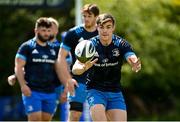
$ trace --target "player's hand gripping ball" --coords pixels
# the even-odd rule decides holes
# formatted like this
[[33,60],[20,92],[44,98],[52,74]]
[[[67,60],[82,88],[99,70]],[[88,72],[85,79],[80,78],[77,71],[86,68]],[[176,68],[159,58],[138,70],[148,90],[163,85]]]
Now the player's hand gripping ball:
[[79,42],[75,49],[75,54],[77,59],[82,63],[84,63],[92,59],[93,58],[96,51],[95,47],[91,41],[87,40],[82,40],[84,41]]

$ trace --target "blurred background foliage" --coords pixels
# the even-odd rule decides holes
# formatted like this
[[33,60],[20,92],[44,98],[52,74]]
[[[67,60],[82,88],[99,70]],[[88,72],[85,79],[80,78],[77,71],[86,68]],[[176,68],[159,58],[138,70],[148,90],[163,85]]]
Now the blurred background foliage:
[[[83,4],[90,3],[95,3],[100,7],[101,13],[111,13],[116,18],[116,34],[128,40],[132,44],[134,49],[142,62],[142,70],[137,74],[132,72],[129,66],[125,64],[122,70],[122,79],[123,91],[127,102],[128,116],[128,120],[180,120],[180,73],[180,20],[180,0],[82,0]],[[57,9],[22,9],[0,8],[0,30],[1,34],[0,49],[0,61],[1,59],[0,68],[0,95],[3,96],[20,94],[18,83],[13,87],[8,86],[6,80],[8,76],[13,73],[14,59],[17,49],[21,43],[34,36],[33,32],[35,20],[41,16],[51,16],[57,19],[60,24],[60,33],[69,29],[69,28],[74,26],[75,20],[74,4],[72,1],[72,8],[64,11]],[[60,36],[58,36],[59,40]]]

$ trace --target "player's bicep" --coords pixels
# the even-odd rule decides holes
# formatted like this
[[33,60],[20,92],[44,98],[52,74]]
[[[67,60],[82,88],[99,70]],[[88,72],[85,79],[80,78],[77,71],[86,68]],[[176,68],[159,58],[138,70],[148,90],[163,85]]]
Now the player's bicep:
[[23,68],[25,66],[26,62],[24,59],[17,57],[15,59],[15,67],[18,68]]
[[59,61],[62,57],[64,59],[68,56],[69,52],[69,51],[64,48],[60,48],[58,55],[58,59]]

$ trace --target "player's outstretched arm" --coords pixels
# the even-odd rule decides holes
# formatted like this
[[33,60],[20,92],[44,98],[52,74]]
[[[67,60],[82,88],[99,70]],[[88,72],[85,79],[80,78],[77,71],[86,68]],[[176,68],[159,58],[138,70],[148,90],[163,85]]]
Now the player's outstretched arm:
[[75,64],[74,64],[72,69],[72,73],[76,75],[81,75],[82,74],[92,67],[98,60],[99,59],[93,59],[95,60],[84,62],[86,63],[81,63],[80,61],[76,60]]
[[131,65],[132,69],[132,71],[137,72],[139,72],[141,69],[141,62],[139,58],[138,59],[136,55],[131,55],[127,57],[127,62]]
[[72,96],[76,93],[74,93],[75,91],[75,86],[78,86],[78,84],[76,80],[74,79],[72,79],[70,72],[69,74],[68,65],[66,59],[66,58],[68,54],[68,53],[65,49],[61,48],[60,49],[58,56],[57,62],[55,66],[56,66],[56,72],[58,76],[58,77],[64,86],[67,87],[68,90]]

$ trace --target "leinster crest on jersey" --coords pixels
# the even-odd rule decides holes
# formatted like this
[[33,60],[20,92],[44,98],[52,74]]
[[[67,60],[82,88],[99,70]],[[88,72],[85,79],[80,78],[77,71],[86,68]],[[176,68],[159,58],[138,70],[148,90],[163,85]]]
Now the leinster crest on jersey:
[[50,51],[52,56],[53,54],[55,57],[56,53],[54,49],[51,49]]
[[116,48],[112,50],[113,56],[118,57],[120,54],[119,50],[117,49],[119,48]]

